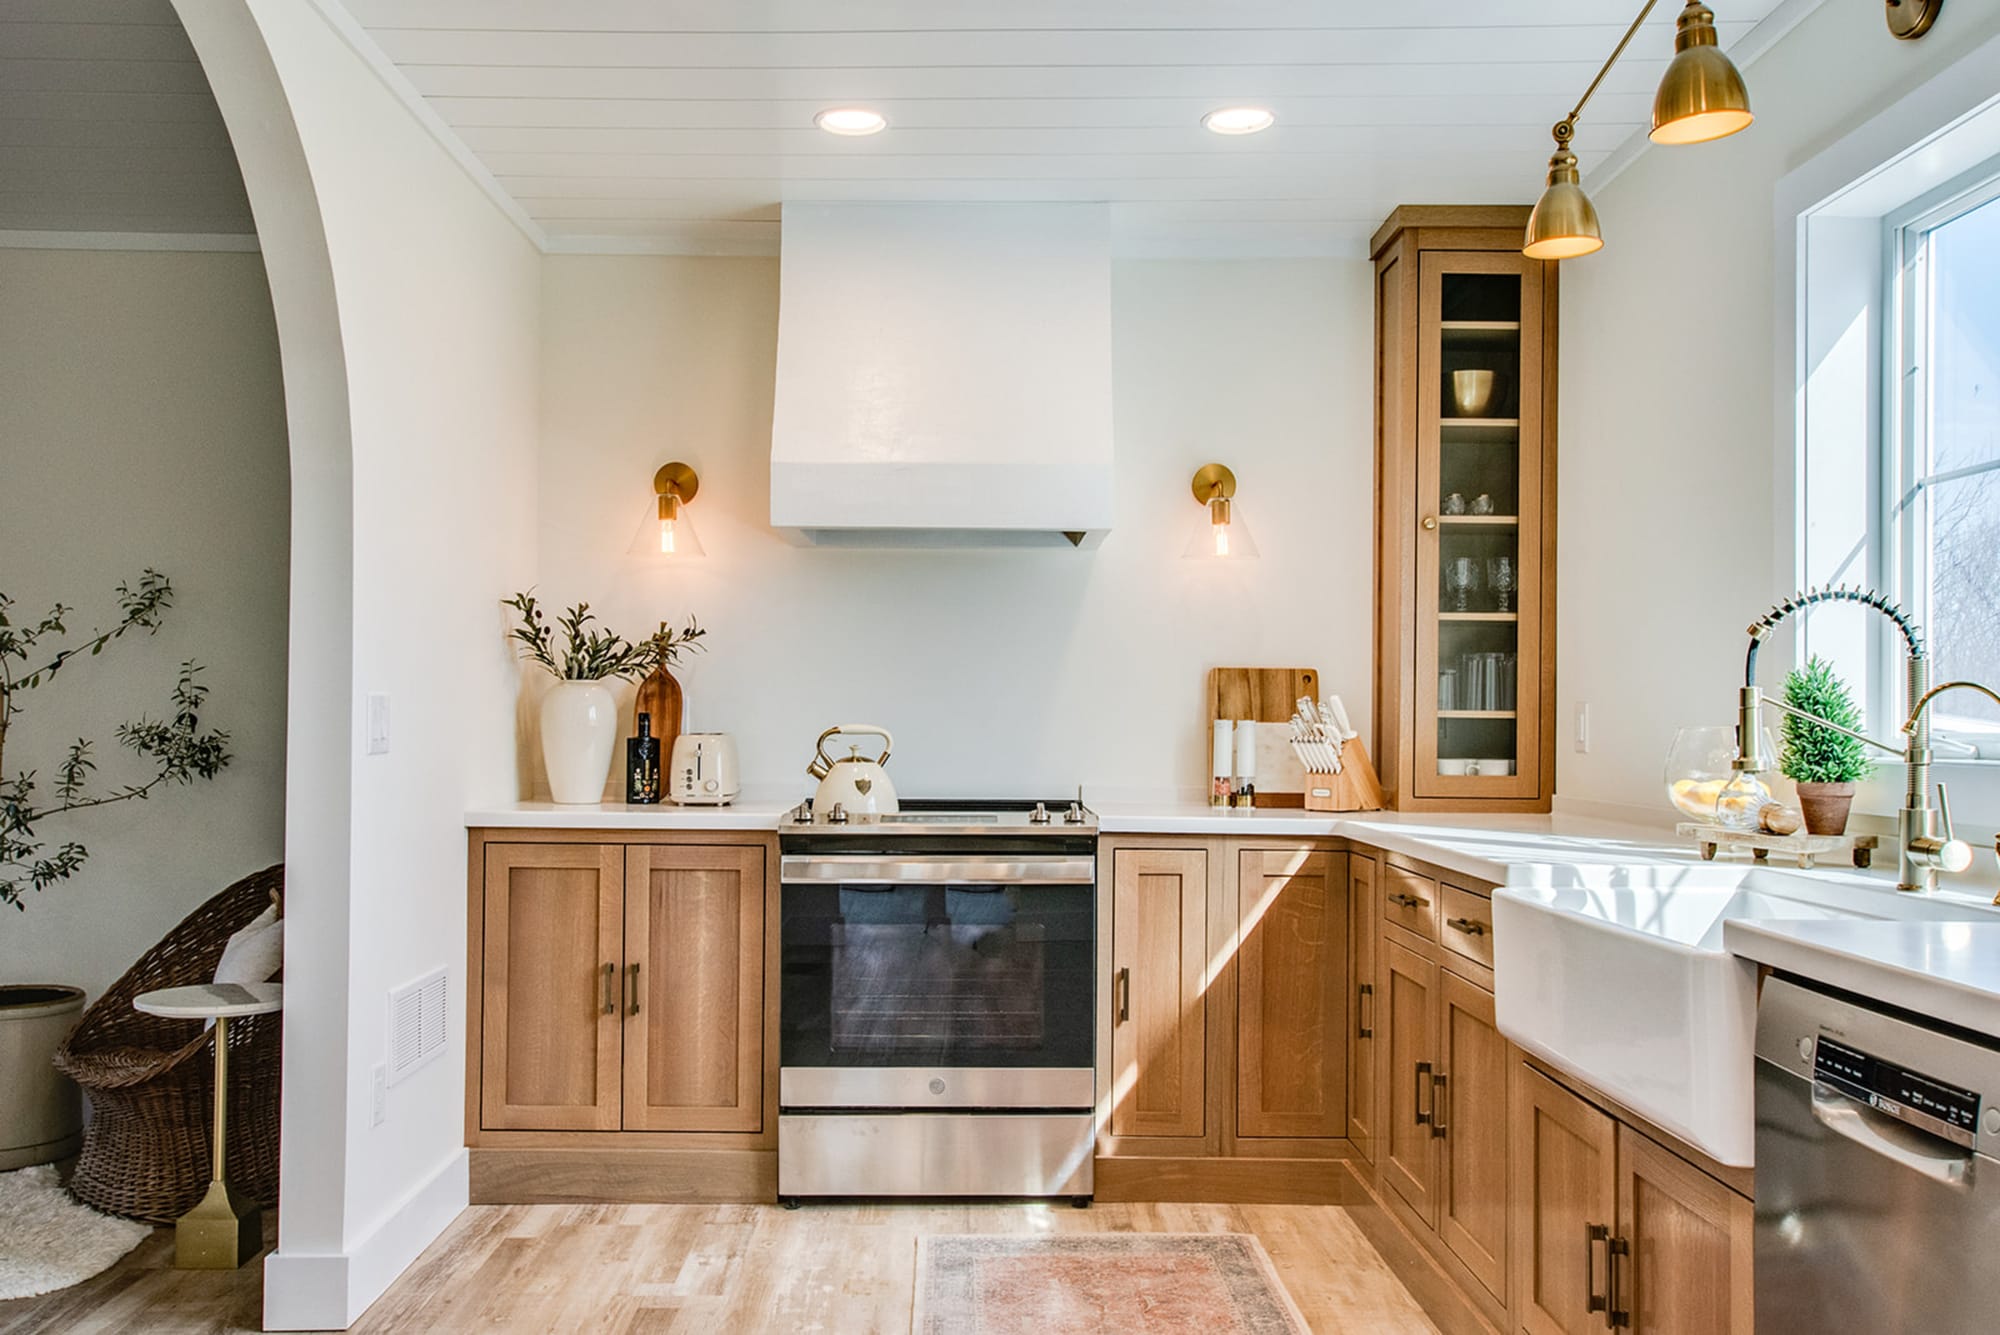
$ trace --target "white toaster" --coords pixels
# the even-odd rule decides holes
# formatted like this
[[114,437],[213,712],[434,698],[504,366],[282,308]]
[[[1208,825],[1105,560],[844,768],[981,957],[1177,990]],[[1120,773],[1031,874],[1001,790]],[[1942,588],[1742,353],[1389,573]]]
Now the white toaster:
[[678,805],[722,805],[733,801],[740,793],[740,779],[736,746],[732,737],[725,733],[683,733],[675,740],[665,787],[670,799]]

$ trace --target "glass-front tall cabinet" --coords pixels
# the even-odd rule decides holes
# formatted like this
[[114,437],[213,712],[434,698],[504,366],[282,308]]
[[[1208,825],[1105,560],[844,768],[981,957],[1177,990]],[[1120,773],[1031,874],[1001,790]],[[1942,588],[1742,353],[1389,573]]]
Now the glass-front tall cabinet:
[[1547,810],[1553,787],[1555,267],[1519,254],[1526,208],[1400,208],[1376,235],[1377,321],[1377,757],[1386,792],[1396,808]]

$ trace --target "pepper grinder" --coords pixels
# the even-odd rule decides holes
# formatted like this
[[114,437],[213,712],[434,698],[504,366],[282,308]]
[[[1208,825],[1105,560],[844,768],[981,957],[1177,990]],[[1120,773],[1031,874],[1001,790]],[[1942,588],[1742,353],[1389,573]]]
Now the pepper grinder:
[[1232,806],[1249,808],[1254,807],[1256,766],[1256,728],[1253,720],[1238,720],[1234,730],[1235,779]]

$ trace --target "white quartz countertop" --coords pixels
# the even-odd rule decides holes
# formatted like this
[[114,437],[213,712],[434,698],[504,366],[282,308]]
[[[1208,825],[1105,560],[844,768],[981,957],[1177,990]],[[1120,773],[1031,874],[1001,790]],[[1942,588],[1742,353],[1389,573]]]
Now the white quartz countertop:
[[468,811],[464,816],[467,828],[602,830],[775,831],[780,817],[797,803],[752,802],[715,806],[660,804],[647,805],[613,804],[561,804],[549,802],[525,802]]
[[1769,920],[1726,922],[1723,941],[1731,953],[1810,979],[1979,1032],[2000,1036],[2000,922],[1930,921]]

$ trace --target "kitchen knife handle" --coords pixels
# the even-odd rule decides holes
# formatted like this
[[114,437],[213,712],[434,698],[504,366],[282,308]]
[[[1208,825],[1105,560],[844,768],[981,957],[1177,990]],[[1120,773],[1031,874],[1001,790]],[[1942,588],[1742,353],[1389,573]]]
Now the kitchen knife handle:
[[1119,1023],[1129,1022],[1130,1016],[1130,967],[1121,967],[1116,974],[1116,988],[1119,995],[1117,1017]]
[[628,1014],[636,1016],[640,1013],[640,965],[637,961],[628,965],[629,1007]]

